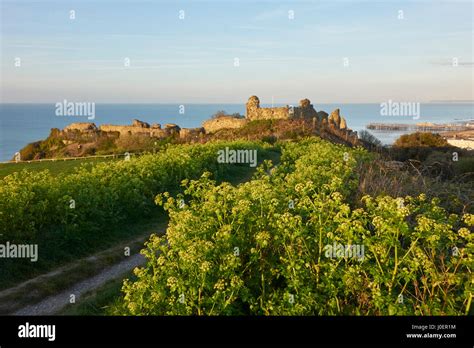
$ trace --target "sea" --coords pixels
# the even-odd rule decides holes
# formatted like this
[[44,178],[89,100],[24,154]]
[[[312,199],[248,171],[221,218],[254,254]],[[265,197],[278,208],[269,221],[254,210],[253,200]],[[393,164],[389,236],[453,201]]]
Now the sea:
[[[126,125],[131,123],[134,118],[150,123],[174,123],[182,127],[198,127],[218,111],[224,111],[229,114],[236,113],[245,114],[245,104],[187,104],[183,105],[173,104],[95,104],[95,117],[91,120],[86,116],[56,116],[56,103],[46,104],[12,104],[2,103],[0,107],[0,161],[6,161],[11,160],[15,153],[29,143],[44,139],[49,135],[51,128],[63,128],[72,122],[93,122],[97,125],[106,124]],[[346,104],[342,103],[328,104],[313,104],[317,111],[323,110],[328,113],[339,107],[342,116],[346,119],[348,127],[356,131],[364,130],[369,123],[394,123],[413,124],[421,122],[448,123],[468,122],[474,120],[474,103],[449,103],[432,103],[420,104],[419,118],[411,116],[381,116],[381,104]],[[375,136],[384,144],[390,145],[401,135],[407,132],[399,131],[381,131],[369,130]],[[261,107],[272,107],[262,103]],[[283,106],[277,104],[273,106]]]

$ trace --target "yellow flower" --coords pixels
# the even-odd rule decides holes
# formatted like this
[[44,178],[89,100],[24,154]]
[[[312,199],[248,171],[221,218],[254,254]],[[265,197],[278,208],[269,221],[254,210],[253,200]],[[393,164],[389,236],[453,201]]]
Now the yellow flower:
[[167,286],[171,288],[172,288],[176,287],[178,282],[176,278],[174,277],[169,277],[167,280]]
[[200,269],[203,273],[204,271],[204,273],[209,271],[211,267],[211,266],[210,262],[206,261],[205,261],[201,264]]
[[216,284],[215,282],[214,289],[220,290],[218,291],[223,291],[225,288],[225,283],[223,279],[220,279]]
[[461,237],[466,238],[470,235],[470,231],[466,228],[460,228],[458,232]]
[[259,232],[256,236],[256,243],[262,247],[266,247],[268,245],[270,238],[270,234],[266,231],[261,231],[263,232]]

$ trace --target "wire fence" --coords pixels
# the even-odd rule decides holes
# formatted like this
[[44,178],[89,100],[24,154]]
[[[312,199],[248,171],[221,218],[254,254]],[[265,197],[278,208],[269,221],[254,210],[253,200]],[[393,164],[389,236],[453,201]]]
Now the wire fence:
[[79,160],[99,158],[114,158],[137,156],[144,154],[146,152],[142,152],[134,153],[127,152],[122,154],[99,155],[88,156],[76,157],[52,158],[39,159],[35,160],[16,160],[6,161],[0,162],[0,164],[32,163],[45,162],[47,161],[52,162],[62,161]]

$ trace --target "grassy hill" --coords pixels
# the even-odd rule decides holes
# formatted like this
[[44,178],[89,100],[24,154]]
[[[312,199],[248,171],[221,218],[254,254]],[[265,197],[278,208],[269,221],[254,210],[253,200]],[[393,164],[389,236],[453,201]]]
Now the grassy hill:
[[48,170],[52,176],[56,176],[60,174],[71,173],[77,168],[82,166],[91,167],[97,164],[117,160],[112,158],[83,158],[75,160],[68,160],[46,161],[38,162],[34,161],[29,163],[27,162],[21,162],[17,163],[13,162],[9,163],[0,163],[0,179],[15,172],[19,172],[25,170],[37,172],[38,171]]

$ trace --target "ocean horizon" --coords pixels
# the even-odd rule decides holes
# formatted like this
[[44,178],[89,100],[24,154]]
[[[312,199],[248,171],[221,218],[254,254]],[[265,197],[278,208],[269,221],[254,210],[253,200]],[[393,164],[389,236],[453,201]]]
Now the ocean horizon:
[[[183,105],[174,103],[165,104],[155,103],[95,103],[95,119],[90,119],[86,116],[57,116],[55,103],[2,103],[0,107],[0,161],[7,161],[13,158],[14,154],[29,143],[44,139],[49,135],[51,128],[63,128],[74,122],[92,122],[99,126],[103,124],[110,124],[123,125],[131,124],[133,119],[138,119],[145,122],[162,124],[173,123],[185,128],[200,127],[203,121],[208,119],[217,112],[222,110],[230,114],[235,113],[245,114],[245,104],[234,104],[210,103],[202,104],[192,103]],[[462,102],[434,102],[420,104],[419,118],[411,116],[382,116],[380,103],[341,103],[321,104],[313,103],[316,110],[329,113],[334,109],[339,108],[343,117],[345,117],[349,128],[358,131],[365,129],[369,123],[396,123],[413,124],[422,122],[445,123],[467,122],[474,119],[474,104]],[[392,144],[394,140],[408,131],[369,131],[384,144]],[[262,104],[261,107],[271,107],[271,104]],[[287,104],[274,104],[274,106],[283,106]],[[296,101],[293,105],[299,105]]]

